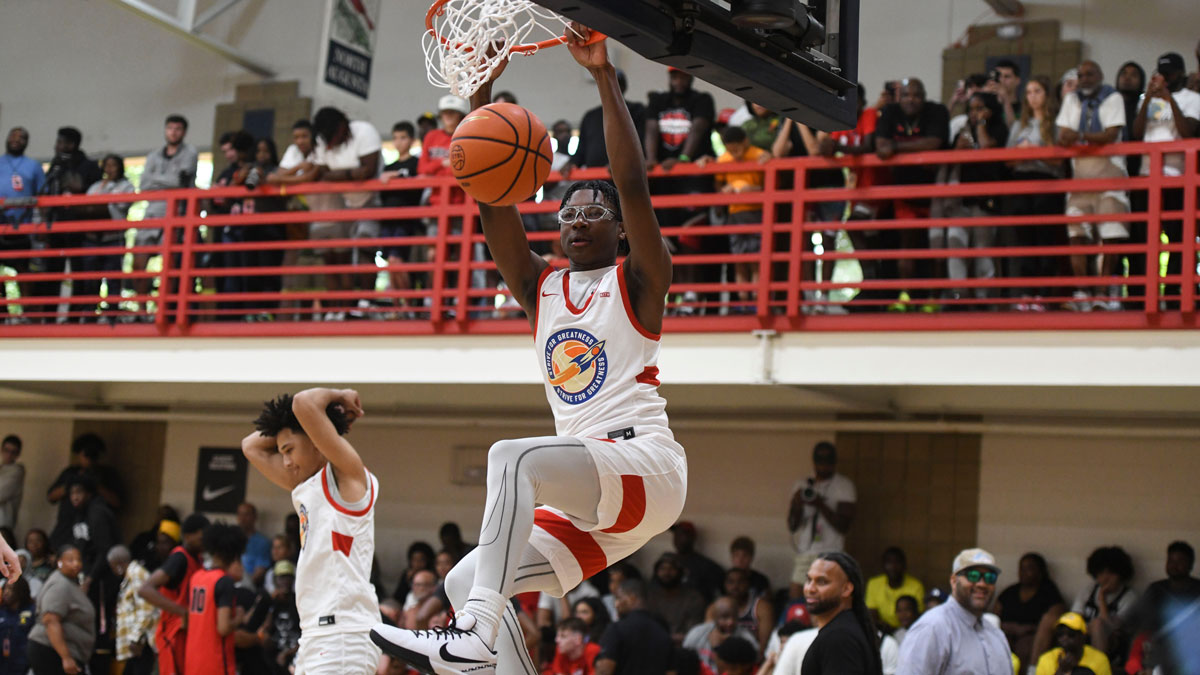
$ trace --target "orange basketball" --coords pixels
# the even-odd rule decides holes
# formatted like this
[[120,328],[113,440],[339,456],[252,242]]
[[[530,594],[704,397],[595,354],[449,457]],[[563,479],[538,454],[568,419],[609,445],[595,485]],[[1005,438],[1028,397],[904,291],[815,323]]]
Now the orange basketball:
[[532,197],[545,181],[550,170],[552,158],[551,143],[544,124],[525,108],[510,103],[494,103],[479,108],[468,114],[458,126],[453,136],[450,149],[451,168],[460,186],[477,201],[496,206],[514,205]]

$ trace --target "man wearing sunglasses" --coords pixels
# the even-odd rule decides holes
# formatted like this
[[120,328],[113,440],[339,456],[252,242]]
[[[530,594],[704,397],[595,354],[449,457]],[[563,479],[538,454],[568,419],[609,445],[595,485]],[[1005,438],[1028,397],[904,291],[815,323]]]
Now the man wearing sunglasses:
[[897,675],[944,675],[966,673],[974,675],[1009,675],[1014,671],[1008,643],[1002,631],[982,618],[992,604],[996,594],[996,583],[1001,570],[989,552],[976,548],[962,551],[954,559],[950,581],[951,594],[945,603],[926,612],[910,629],[901,646]]
[[[657,360],[666,293],[671,279],[671,261],[652,207],[636,131],[603,42],[585,44],[589,30],[574,23],[565,35],[572,57],[591,74],[599,90],[613,182],[588,181],[568,186],[559,213],[560,240],[570,268],[556,271],[530,248],[518,209],[477,204],[490,252],[515,299],[525,309],[534,332],[537,361],[556,425],[557,436],[500,441],[489,449],[484,517],[478,545],[447,574],[444,588],[456,614],[450,628],[425,631],[403,630],[379,624],[371,632],[376,645],[427,674],[538,675],[509,599],[514,594],[538,590],[559,598],[585,579],[633,553],[675,523],[684,505],[687,471],[684,450],[673,437],[658,386]],[[610,675],[618,647],[602,640],[596,673]],[[472,108],[491,102],[491,84],[503,68],[504,62],[472,97]]]

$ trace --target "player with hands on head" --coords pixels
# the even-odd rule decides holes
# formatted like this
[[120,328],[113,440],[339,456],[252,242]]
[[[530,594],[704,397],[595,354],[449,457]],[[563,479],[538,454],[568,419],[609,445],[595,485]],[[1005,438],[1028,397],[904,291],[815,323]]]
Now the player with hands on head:
[[295,659],[298,673],[375,673],[381,652],[371,643],[367,632],[380,617],[377,597],[369,579],[374,550],[374,508],[378,493],[378,480],[365,466],[357,450],[344,438],[353,422],[365,415],[358,392],[348,389],[313,388],[266,402],[255,423],[256,429],[241,444],[247,459],[270,481],[289,491],[300,522],[300,551],[295,580],[296,604],[301,626],[300,646]]
[[[671,260],[654,214],[636,132],[603,41],[586,44],[592,32],[575,22],[564,32],[571,55],[594,78],[602,103],[605,139],[613,182],[585,181],[569,185],[559,211],[560,241],[570,267],[557,271],[530,249],[518,209],[477,204],[486,241],[505,282],[530,319],[547,398],[555,418],[557,436],[501,441],[491,447],[488,458],[486,504],[478,546],[449,572],[444,586],[456,614],[450,627],[419,631],[376,625],[371,635],[384,650],[428,674],[489,673],[536,675],[510,597],[535,590],[561,597],[584,580],[641,548],[650,538],[666,530],[680,514],[686,493],[686,458],[669,427],[663,400],[657,391],[657,360],[666,293],[671,279]],[[491,85],[503,69],[503,63],[470,100],[475,108],[491,101]],[[618,265],[618,254],[627,245],[628,256]]]

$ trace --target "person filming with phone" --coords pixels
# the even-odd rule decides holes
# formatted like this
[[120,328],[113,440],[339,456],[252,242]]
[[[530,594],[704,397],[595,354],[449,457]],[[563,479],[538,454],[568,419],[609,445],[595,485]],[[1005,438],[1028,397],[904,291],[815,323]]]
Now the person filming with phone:
[[793,489],[788,511],[787,522],[796,553],[789,594],[792,599],[803,597],[803,590],[809,568],[814,560],[823,553],[843,551],[845,538],[856,512],[856,490],[852,480],[836,472],[837,456],[836,447],[828,441],[820,441],[813,448],[813,476],[797,482]]

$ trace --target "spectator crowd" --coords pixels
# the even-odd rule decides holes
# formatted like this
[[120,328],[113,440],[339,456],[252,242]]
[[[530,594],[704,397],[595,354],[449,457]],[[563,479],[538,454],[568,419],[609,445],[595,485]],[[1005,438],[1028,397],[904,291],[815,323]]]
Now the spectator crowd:
[[[908,572],[906,551],[893,545],[866,566],[845,552],[845,536],[854,525],[857,498],[853,481],[837,471],[837,447],[822,441],[813,450],[814,476],[796,483],[785,514],[797,563],[790,579],[774,579],[754,568],[756,542],[741,535],[728,544],[728,560],[714,561],[698,551],[699,527],[684,520],[671,527],[673,546],[645,570],[622,560],[558,598],[531,592],[513,598],[533,662],[546,675],[634,673],[692,675],[755,675],[989,673],[1045,675],[1196,673],[1200,580],[1193,576],[1195,551],[1186,541],[1166,546],[1165,578],[1135,589],[1132,557],[1119,546],[1100,546],[1087,557],[1086,569],[1069,572],[1088,579],[1074,599],[1062,595],[1042,554],[1026,553],[1015,570],[1003,570],[989,552],[973,547],[944,562],[951,573],[928,586]],[[184,518],[167,504],[145,518],[146,529],[129,538],[122,536],[116,518],[127,507],[121,477],[104,462],[105,443],[95,434],[83,434],[72,444],[72,461],[44,493],[57,512],[51,532],[31,528],[19,540],[13,530],[23,497],[22,442],[16,435],[4,438],[0,466],[0,533],[17,552],[24,574],[0,593],[0,673],[204,673],[214,657],[205,652],[207,635],[234,636],[227,659],[241,675],[289,673],[300,641],[294,573],[300,547],[299,518],[289,513],[278,534],[264,534],[254,504],[240,504],[233,523],[213,522],[199,512]],[[442,525],[436,549],[426,541],[412,541],[398,573],[385,576],[377,555],[371,574],[384,622],[412,629],[447,627],[453,614],[442,583],[449,571],[471,548],[455,523]],[[408,665],[384,656],[379,673],[406,673]],[[197,587],[215,601],[215,612],[196,606]]]
[[[670,175],[676,165],[766,162],[775,157],[875,155],[884,160],[914,152],[1019,147],[1100,147],[1128,141],[1164,142],[1196,137],[1200,130],[1200,77],[1176,51],[1159,57],[1149,75],[1137,62],[1124,63],[1110,82],[1100,64],[1089,60],[1054,78],[1022,72],[1015,60],[997,60],[989,73],[966,76],[945,104],[930,100],[919,78],[888,81],[872,104],[859,84],[859,119],[853,130],[831,133],[817,131],[755,104],[717,111],[711,94],[698,90],[691,74],[671,68],[665,91],[649,93],[647,103],[626,100],[643,138],[646,163],[666,171],[650,180],[655,195],[755,193],[765,189],[762,171]],[[855,250],[1080,246],[1080,254],[861,259],[863,280],[947,279],[949,288],[863,289],[850,305],[824,291],[806,291],[803,311],[815,313],[984,309],[1110,311],[1144,306],[1146,254],[1098,254],[1096,247],[1147,241],[1146,221],[1125,216],[1150,210],[1150,190],[1117,190],[851,201],[808,201],[805,222],[824,223],[818,245],[777,235],[774,246],[833,251],[841,231]],[[217,298],[199,313],[204,320],[329,320],[414,317],[429,312],[415,290],[431,288],[430,272],[403,268],[434,259],[434,246],[404,240],[436,235],[437,219],[375,217],[369,209],[463,202],[463,192],[454,189],[415,189],[210,199],[201,204],[206,215],[354,209],[362,218],[281,225],[207,227],[206,241],[253,246],[196,255],[195,269],[326,265],[326,274],[222,274],[200,280]],[[151,321],[155,310],[149,264],[152,248],[161,244],[168,202],[151,200],[131,239],[125,233],[130,203],[38,209],[22,199],[44,195],[134,193],[120,156],[89,157],[82,148],[83,134],[75,127],[59,128],[48,170],[27,155],[29,133],[19,126],[10,130],[0,168],[0,190],[8,232],[0,235],[0,251],[23,255],[2,260],[15,273],[20,295],[48,299],[7,315],[6,321]],[[451,174],[449,150],[451,134],[469,111],[466,100],[449,94],[415,123],[397,122],[391,130],[397,161],[384,165],[381,136],[373,124],[328,107],[293,125],[292,142],[280,157],[273,139],[230,130],[218,142],[225,166],[213,186],[294,185],[316,181],[390,180]],[[806,171],[805,185],[797,186],[790,170],[779,173],[777,189],[807,188],[815,200],[821,188],[945,184],[1006,180],[1117,179],[1150,174],[1149,158],[1134,155],[932,165],[928,164]],[[764,221],[764,204],[748,194],[745,203],[658,210],[662,225],[688,227],[690,232],[668,238],[679,254],[755,254],[763,245],[755,227]],[[760,267],[758,262],[676,265],[677,283],[737,283],[727,304],[712,294],[686,290],[672,298],[671,311],[680,314],[749,312]],[[172,114],[165,121],[163,145],[147,155],[137,194],[195,186],[198,152],[187,140],[188,120]],[[574,169],[606,166],[601,110],[587,110],[577,127],[565,119],[553,123],[554,169],[569,177]],[[1034,217],[1013,227],[959,226],[842,229],[846,220],[902,220],[987,216]],[[20,225],[91,219],[96,231],[22,233]],[[28,273],[63,273],[69,263],[72,272],[92,272],[65,291],[60,280],[21,281]],[[281,299],[279,292],[310,289],[343,292],[320,302]],[[804,263],[800,274],[808,281],[830,281],[835,263]],[[1157,202],[1163,211],[1183,210],[1183,188],[1166,188]],[[554,215],[525,217],[529,231],[558,230]],[[1182,153],[1164,155],[1163,174],[1177,177],[1184,170]],[[1182,220],[1163,219],[1161,232],[1173,243],[1182,241]],[[1160,309],[1179,309],[1179,284],[1166,284]],[[475,269],[471,287],[499,289],[497,276]],[[89,254],[70,257],[27,253],[59,248],[86,248]],[[790,204],[773,204],[775,223],[796,219]],[[1166,274],[1180,274],[1184,259],[1176,251],[1167,256]],[[1088,218],[1063,224],[1036,224],[1037,215]],[[547,256],[561,254],[556,242],[538,240],[534,246]],[[1055,276],[1076,277],[1077,285],[1038,285]],[[270,299],[220,299],[239,293],[278,294]],[[487,256],[481,245],[460,253],[453,245],[447,255]],[[1028,278],[999,287],[966,281]],[[373,265],[377,259],[389,262],[385,283]],[[546,185],[545,199],[554,199],[566,185]],[[314,241],[314,249],[286,245],[299,240]],[[517,101],[513,93],[503,91],[496,100]],[[123,268],[137,275],[106,278]],[[126,262],[126,245],[137,246]]]

